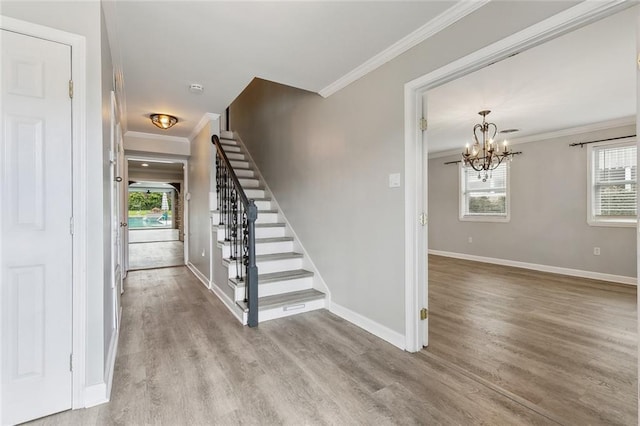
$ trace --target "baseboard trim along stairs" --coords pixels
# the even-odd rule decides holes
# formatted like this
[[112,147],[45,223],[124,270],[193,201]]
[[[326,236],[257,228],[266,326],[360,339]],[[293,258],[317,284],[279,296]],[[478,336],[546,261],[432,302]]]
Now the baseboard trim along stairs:
[[[326,308],[329,302],[326,288],[293,232],[242,143],[232,132],[222,131],[220,142],[248,198],[254,200],[258,210],[255,231],[256,262],[258,269],[258,321],[262,322],[274,319]],[[214,255],[212,277],[212,286],[218,287],[213,292],[221,298],[221,294],[235,302],[235,306],[225,305],[246,325],[248,309],[245,302],[245,281],[237,277],[237,270],[242,267],[241,261],[231,259],[231,244],[224,239],[224,226],[220,226],[220,214],[216,209],[211,212],[213,250],[219,250]]]

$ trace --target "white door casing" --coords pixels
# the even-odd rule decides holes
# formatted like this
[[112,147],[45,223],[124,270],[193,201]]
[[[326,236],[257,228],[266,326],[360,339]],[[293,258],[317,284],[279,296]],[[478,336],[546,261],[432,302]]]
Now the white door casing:
[[115,92],[111,90],[110,97],[110,148],[109,152],[110,160],[110,171],[111,187],[110,202],[112,246],[111,253],[112,283],[111,283],[113,306],[113,311],[112,326],[115,331],[119,329],[120,294],[122,276],[121,261],[122,256],[121,251],[120,188],[122,184],[122,180],[118,181],[119,166],[118,163],[118,134],[119,126],[117,114],[117,108]]
[[72,377],[70,365],[72,346],[72,252],[71,218],[73,214],[72,193],[72,128],[69,83],[71,79],[71,48],[67,45],[11,32],[0,29],[2,53],[0,172],[0,285],[2,346],[1,359],[2,408],[0,421],[4,424],[18,423],[71,408],[72,404]]

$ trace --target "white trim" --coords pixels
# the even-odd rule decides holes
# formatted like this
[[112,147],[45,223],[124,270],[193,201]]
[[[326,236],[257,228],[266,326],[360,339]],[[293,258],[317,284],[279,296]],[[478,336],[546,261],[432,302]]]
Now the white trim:
[[[633,125],[635,124],[635,116],[616,119],[580,126],[531,135],[517,138],[510,139],[510,145],[512,146],[528,143],[564,137],[576,136],[598,131],[613,129]],[[429,153],[429,159],[441,158],[455,156],[460,157],[462,152],[459,148],[455,150],[451,150]]]
[[280,207],[266,180],[260,171],[246,146],[237,132],[233,132],[236,141],[243,151],[247,158],[256,177],[261,181],[264,186],[265,190],[271,197],[272,209],[279,211],[279,216],[286,225],[286,232],[290,234],[294,239],[294,244],[303,255],[303,262],[307,262],[314,275],[314,288],[326,294],[327,303],[331,304],[331,292],[324,279],[300,239],[291,225],[283,211]]
[[426,270],[426,261],[425,251],[417,248],[426,246],[426,239],[417,220],[424,207],[423,190],[424,185],[422,160],[423,150],[422,132],[418,131],[418,122],[422,115],[422,96],[428,90],[473,72],[483,67],[540,44],[578,27],[605,17],[636,4],[622,0],[603,0],[601,1],[585,1],[525,29],[409,82],[404,86],[405,102],[405,307],[406,349],[412,352],[420,350],[425,340],[420,331],[424,326],[420,324],[419,315],[420,301],[426,300],[426,280],[420,281],[421,270]]
[[86,37],[32,23],[0,15],[0,28],[65,44],[71,46],[72,76],[74,84],[74,97],[72,101],[72,134],[73,156],[72,162],[73,174],[72,180],[73,188],[73,213],[74,219],[72,288],[73,305],[72,346],[74,365],[72,376],[73,385],[72,396],[72,409],[85,408],[86,352],[87,304],[87,239],[88,235],[87,222],[87,198],[89,194],[87,186],[87,161],[86,98],[87,94],[86,71]]
[[403,350],[405,349],[405,336],[378,323],[351,310],[338,304],[327,301],[327,306],[329,307],[329,311],[338,316],[361,328],[370,333]]
[[189,141],[193,141],[204,127],[212,121],[219,120],[221,114],[206,112],[195,127],[188,138]]
[[322,96],[326,98],[400,55],[415,46],[461,19],[488,3],[490,0],[476,0],[474,1],[459,1],[455,4],[419,28],[398,41],[338,79],[317,92]]
[[106,391],[105,396],[107,401],[111,400],[110,399],[116,360],[118,348],[119,337],[119,333],[121,322],[121,315],[122,309],[121,307],[117,315],[118,315],[118,323],[119,327],[115,329],[111,339],[107,356],[106,363],[105,373],[104,375],[106,383]]
[[85,408],[89,408],[109,402],[107,395],[107,383],[99,383],[99,384],[87,386],[85,389],[84,394]]
[[232,314],[241,324],[246,325],[247,323],[246,319],[239,315],[238,312],[239,308],[235,302],[224,293],[216,283],[212,281],[210,290],[217,296],[228,309]]
[[206,276],[195,267],[191,262],[186,262],[188,263],[186,265],[189,269],[207,289],[211,289],[210,283]]
[[171,142],[178,142],[190,144],[190,140],[185,137],[172,136],[159,134],[142,132],[132,131],[127,131],[124,135],[124,137],[137,138],[153,139],[166,141]]
[[564,275],[629,285],[637,286],[637,278],[633,277],[610,274],[546,265],[503,259],[493,258],[468,254],[434,250],[429,250],[428,254],[460,259],[519,268]]

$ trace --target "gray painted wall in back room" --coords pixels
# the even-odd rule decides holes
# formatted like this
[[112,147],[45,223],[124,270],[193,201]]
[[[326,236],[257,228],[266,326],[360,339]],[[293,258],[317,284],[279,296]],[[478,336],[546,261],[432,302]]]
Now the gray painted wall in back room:
[[[524,152],[513,160],[510,171],[511,199],[511,221],[506,223],[468,222],[459,220],[459,165],[443,165],[445,161],[458,160],[459,156],[429,159],[429,249],[466,254],[631,277],[636,277],[636,243],[635,228],[591,226],[587,223],[587,148],[569,147],[570,142],[596,140],[635,134],[635,125],[625,127],[516,145],[513,150]],[[593,247],[601,247],[601,256],[593,256]],[[468,237],[472,237],[473,242],[468,244]]]
[[[254,80],[230,107],[231,129],[239,133],[281,207],[332,292],[332,301],[393,331],[404,335],[405,322],[404,273],[404,188],[388,188],[388,173],[402,173],[404,168],[404,83],[441,67],[563,10],[577,2],[492,2],[326,99],[316,94],[258,79]],[[510,16],[498,25],[485,25],[497,16]],[[470,33],[469,28],[484,30]]]

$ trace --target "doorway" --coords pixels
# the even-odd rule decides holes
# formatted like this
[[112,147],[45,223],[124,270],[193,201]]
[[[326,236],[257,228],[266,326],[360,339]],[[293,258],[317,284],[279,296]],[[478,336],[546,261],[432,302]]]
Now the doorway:
[[185,234],[186,222],[184,197],[186,187],[185,160],[143,158],[128,158],[127,225],[128,271],[185,265]]

